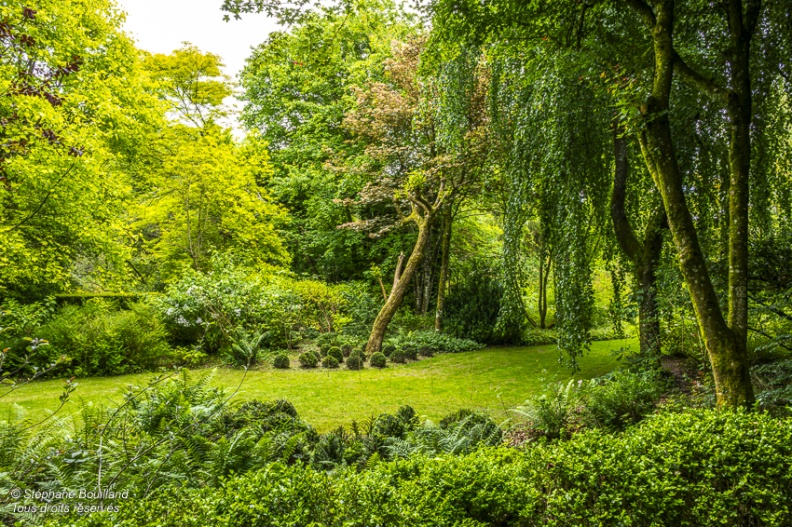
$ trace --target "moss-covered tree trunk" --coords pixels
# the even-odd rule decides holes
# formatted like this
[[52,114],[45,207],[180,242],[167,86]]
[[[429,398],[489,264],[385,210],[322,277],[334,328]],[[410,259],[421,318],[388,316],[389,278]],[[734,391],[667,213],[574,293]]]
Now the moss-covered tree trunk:
[[431,212],[423,217],[416,216],[415,220],[418,226],[418,236],[412,252],[402,273],[394,283],[393,287],[384,305],[375,319],[366,348],[367,354],[381,351],[383,339],[388,326],[396,312],[401,305],[405,294],[421,262],[430,238],[430,227],[433,216]]
[[435,331],[441,331],[446,288],[448,277],[450,254],[450,248],[452,229],[452,209],[449,204],[445,210],[443,216],[443,230],[441,252],[441,263],[438,281],[438,286],[435,321]]
[[[686,199],[682,174],[679,168],[670,126],[670,97],[675,67],[680,68],[681,59],[673,48],[674,0],[658,0],[653,3],[654,9],[641,2],[632,2],[650,27],[655,61],[652,91],[641,109],[645,125],[639,136],[643,157],[662,197],[669,225],[680,260],[680,266],[690,293],[700,330],[704,339],[714,375],[718,406],[750,406],[754,400],[746,348],[738,327],[736,332],[727,322],[722,313],[717,296],[708,272],[706,262]],[[734,226],[734,222],[747,225],[747,207],[735,206],[747,203],[747,196],[731,195],[730,200],[730,262],[747,258],[747,244],[743,248],[741,236],[732,233],[743,228]],[[734,270],[730,270],[729,305],[740,300],[732,296],[738,292],[740,277],[732,284]],[[742,174],[731,172],[731,187],[748,189]],[[738,318],[730,313],[729,320]]]
[[627,217],[625,203],[629,166],[627,155],[627,141],[622,135],[622,130],[618,127],[614,127],[614,151],[615,163],[614,180],[611,198],[611,215],[617,241],[632,264],[639,295],[639,331],[640,351],[642,355],[659,358],[660,346],[659,342],[660,332],[656,296],[656,272],[662,252],[662,228],[666,222],[665,213],[661,205],[650,218],[642,240],[638,239]]

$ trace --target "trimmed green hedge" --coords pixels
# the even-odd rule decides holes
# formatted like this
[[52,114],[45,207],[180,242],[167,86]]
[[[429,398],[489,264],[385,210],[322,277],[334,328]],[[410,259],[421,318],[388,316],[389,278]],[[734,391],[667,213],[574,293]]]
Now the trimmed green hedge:
[[119,514],[93,514],[76,521],[79,526],[293,526],[519,526],[621,526],[707,526],[792,525],[792,419],[774,419],[765,414],[694,411],[678,414],[660,414],[618,435],[595,430],[579,434],[569,441],[534,445],[522,450],[502,447],[485,448],[467,456],[418,457],[378,464],[362,473],[348,468],[329,473],[277,463],[240,477],[229,478],[219,488],[161,491],[151,500],[123,502]]

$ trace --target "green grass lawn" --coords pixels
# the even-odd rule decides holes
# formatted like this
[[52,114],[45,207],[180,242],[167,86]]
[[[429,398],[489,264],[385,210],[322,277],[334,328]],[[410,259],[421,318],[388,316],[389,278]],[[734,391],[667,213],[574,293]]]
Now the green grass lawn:
[[[394,412],[400,405],[409,404],[421,415],[434,421],[460,408],[485,410],[498,421],[514,415],[507,410],[524,402],[528,397],[540,392],[545,382],[568,380],[573,376],[558,363],[559,353],[554,345],[533,347],[501,347],[460,354],[444,354],[405,365],[390,366],[382,370],[367,368],[359,371],[339,370],[284,370],[260,369],[249,371],[237,396],[237,400],[285,398],[293,403],[301,416],[321,432],[384,412]],[[63,381],[53,380],[33,383],[18,390],[0,400],[0,418],[5,418],[15,405],[21,406],[31,418],[45,417],[48,410],[57,407]],[[78,387],[63,412],[75,412],[82,400],[98,405],[120,400],[121,390],[129,385],[143,385],[152,374],[139,374],[114,377],[80,379]],[[617,364],[610,351],[623,346],[638,347],[634,339],[593,343],[591,352],[580,360],[581,370],[575,378],[592,378],[611,371]],[[243,375],[241,370],[219,369],[214,372],[212,383],[232,391],[239,385]],[[212,370],[195,370],[196,375]]]

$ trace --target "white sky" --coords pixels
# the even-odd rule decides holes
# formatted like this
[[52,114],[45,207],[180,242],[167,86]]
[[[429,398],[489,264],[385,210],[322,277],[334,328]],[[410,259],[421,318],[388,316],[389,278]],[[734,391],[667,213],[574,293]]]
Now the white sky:
[[116,0],[122,9],[127,13],[126,30],[137,39],[140,48],[157,53],[169,53],[181,46],[181,42],[191,42],[201,49],[218,55],[223,58],[226,65],[226,73],[233,77],[242,69],[245,59],[250,55],[250,48],[264,41],[269,33],[278,28],[275,21],[263,15],[247,14],[240,20],[223,21],[222,0]]
[[[251,48],[263,42],[271,31],[278,29],[276,21],[261,14],[246,14],[239,20],[223,21],[222,0],[116,0],[122,10],[128,14],[124,29],[138,41],[138,47],[154,53],[169,53],[181,46],[183,42],[190,42],[203,51],[213,53],[220,56],[226,66],[225,73],[235,80],[250,52]],[[229,103],[234,104],[233,98]]]

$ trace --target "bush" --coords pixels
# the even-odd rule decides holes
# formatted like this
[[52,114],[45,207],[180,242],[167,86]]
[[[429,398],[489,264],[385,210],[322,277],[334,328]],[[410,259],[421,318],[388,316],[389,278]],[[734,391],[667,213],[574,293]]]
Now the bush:
[[338,368],[339,366],[339,362],[334,356],[330,355],[327,355],[322,361],[322,366],[329,369]]
[[380,462],[361,472],[352,466],[327,473],[277,463],[242,476],[232,476],[217,488],[164,490],[147,500],[129,501],[116,514],[98,513],[70,519],[77,527],[159,525],[163,527],[215,525],[284,525],[493,526],[639,525],[701,527],[766,525],[782,527],[792,525],[792,442],[792,420],[771,419],[767,414],[721,411],[699,411],[658,415],[616,436],[597,429],[575,436],[572,440],[518,450],[502,447],[480,448],[469,455],[455,456],[416,455],[390,462]]
[[584,388],[584,419],[590,426],[606,428],[612,430],[620,430],[631,424],[639,422],[642,418],[653,410],[656,401],[663,391],[663,386],[654,372],[650,372],[638,374],[627,371],[618,371],[604,377],[592,380],[588,386]]
[[335,351],[331,349],[328,353],[328,356],[331,356],[335,358],[339,363],[343,363],[344,361],[344,357],[343,353],[339,350]]
[[382,352],[386,357],[390,357],[392,353],[396,350],[396,346],[392,345],[387,345],[382,348]]
[[415,361],[418,357],[418,353],[415,347],[411,346],[407,346],[403,348],[402,352],[406,359]]
[[454,337],[444,333],[439,333],[430,329],[430,331],[415,331],[399,337],[396,343],[398,347],[404,350],[410,348],[414,350],[424,349],[425,348],[436,353],[458,353],[478,350],[483,348],[483,345],[471,340]]
[[273,360],[273,367],[279,369],[290,369],[290,360],[288,354],[282,353],[275,356]]
[[396,350],[391,353],[389,358],[392,363],[398,363],[402,364],[407,362],[407,358],[402,350]]
[[305,351],[299,355],[298,359],[302,368],[316,368],[319,361],[317,354],[311,351]]
[[431,348],[424,346],[423,348],[422,346],[418,352],[419,357],[420,356],[427,357],[433,357],[434,353]]
[[565,435],[566,429],[569,424],[572,413],[579,400],[579,395],[576,389],[576,381],[571,380],[567,383],[558,383],[550,385],[547,393],[526,401],[526,406],[518,407],[515,411],[529,419],[531,427],[550,439],[557,439]]
[[497,276],[497,272],[482,262],[475,262],[472,270],[467,273],[467,278],[452,285],[445,300],[443,312],[443,326],[452,335],[456,337],[474,339],[479,342],[490,344],[517,343],[513,340],[520,335],[505,336],[499,332],[498,318],[501,311],[501,304],[504,290]]
[[372,354],[369,360],[370,366],[378,368],[385,368],[387,360],[384,354],[379,352]]
[[346,361],[346,365],[347,369],[352,370],[361,370],[364,366],[364,362],[360,355],[352,354]]
[[171,350],[167,343],[165,327],[156,313],[148,304],[132,303],[128,310],[119,310],[113,303],[99,299],[87,300],[83,306],[67,305],[60,309],[50,321],[39,329],[38,336],[49,341],[47,352],[55,357],[63,354],[72,360],[65,366],[67,373],[73,375],[114,375],[152,370],[159,366],[168,365],[172,359]]
[[344,357],[348,357],[351,353],[353,350],[353,345],[348,343],[341,345],[342,358]]

